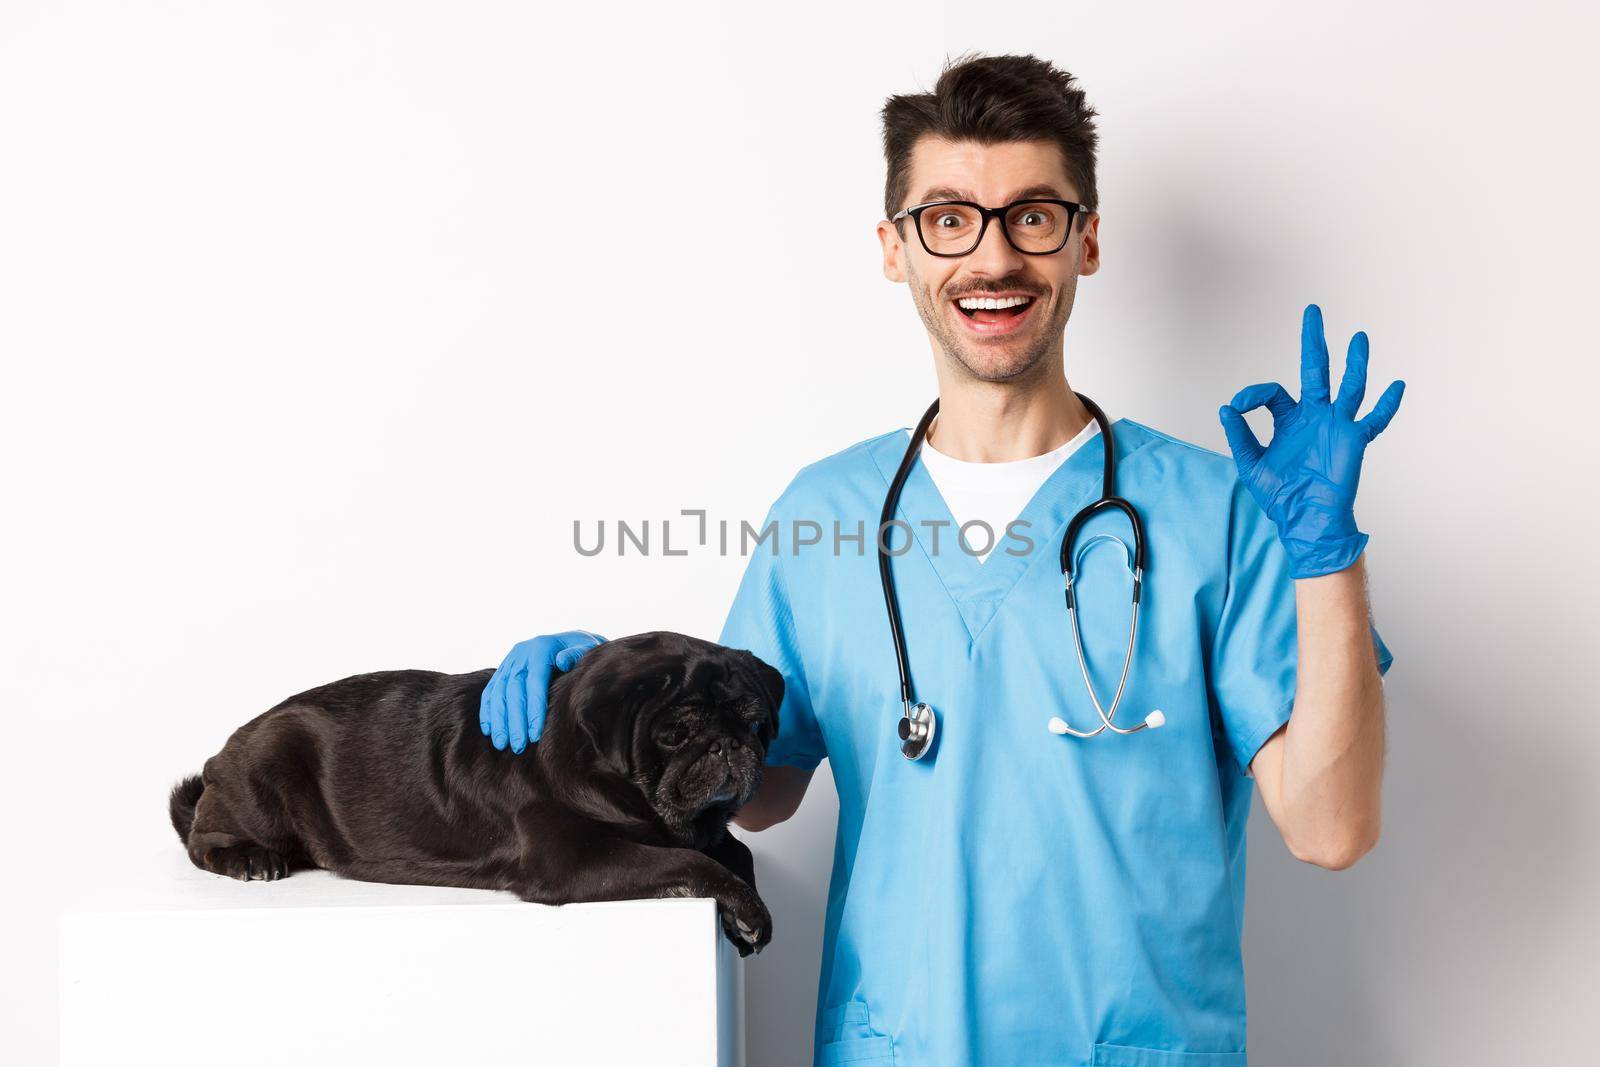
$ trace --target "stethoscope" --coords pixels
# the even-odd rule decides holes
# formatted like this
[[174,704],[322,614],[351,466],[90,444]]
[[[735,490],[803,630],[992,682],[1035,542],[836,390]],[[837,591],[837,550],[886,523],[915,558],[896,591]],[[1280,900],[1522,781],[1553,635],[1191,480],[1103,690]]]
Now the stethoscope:
[[[1091,738],[1107,730],[1126,735],[1165,724],[1163,712],[1154,709],[1139,725],[1127,729],[1112,722],[1125,688],[1136,639],[1145,554],[1142,520],[1130,501],[1114,496],[1115,470],[1114,444],[1109,424],[1100,407],[1081,393],[1075,393],[1097,421],[1103,445],[1104,463],[1101,497],[1078,512],[1069,524],[1061,545],[1060,564],[1065,581],[1065,599],[1080,666],[1088,693],[1102,723],[1090,732],[1077,730],[1056,715],[1046,725],[1052,734]],[[1074,582],[1080,572],[1082,554],[1100,540],[1110,540],[1121,547],[1132,576],[1132,610],[1127,650],[1117,690],[1108,711],[1100,703],[1089,675],[1079,627]],[[897,509],[901,491],[928,430],[940,407],[936,398],[913,431],[909,445],[889,488],[882,513],[877,544],[881,578],[899,674],[903,713],[897,725],[903,756],[917,761],[930,749],[936,733],[937,718],[930,704],[915,701],[907,659],[904,634],[884,535]],[[1081,527],[1099,511],[1116,508],[1127,516],[1133,529],[1134,551],[1129,561],[1125,542],[1103,533],[1088,540],[1075,556],[1072,549]]]

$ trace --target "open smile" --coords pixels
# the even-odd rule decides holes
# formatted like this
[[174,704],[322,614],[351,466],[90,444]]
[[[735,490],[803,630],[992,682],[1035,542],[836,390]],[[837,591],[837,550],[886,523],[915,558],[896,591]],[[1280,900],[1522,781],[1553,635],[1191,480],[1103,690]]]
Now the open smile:
[[958,319],[968,331],[981,336],[1001,336],[1018,332],[1028,321],[1039,299],[1032,294],[1015,293],[996,296],[986,294],[961,297],[951,301]]

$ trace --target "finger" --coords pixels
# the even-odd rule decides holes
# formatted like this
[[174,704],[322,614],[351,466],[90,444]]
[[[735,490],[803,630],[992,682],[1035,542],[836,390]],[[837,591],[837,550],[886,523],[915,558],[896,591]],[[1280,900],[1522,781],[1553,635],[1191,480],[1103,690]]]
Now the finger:
[[586,650],[606,641],[603,637],[586,630],[575,630],[559,636],[558,641],[559,646],[562,650],[571,649]]
[[1322,315],[1319,306],[1313,303],[1307,306],[1303,316],[1302,337],[1301,386],[1300,402],[1327,403],[1329,399],[1329,355],[1326,345]]
[[515,653],[514,648],[502,661],[480,695],[480,729],[486,736],[490,736],[495,718],[496,703],[495,692],[495,682],[501,681]]
[[1366,439],[1369,443],[1384,430],[1397,411],[1404,391],[1405,384],[1403,380],[1396,380],[1390,384],[1375,404],[1371,412],[1357,423],[1366,433]]
[[517,672],[506,684],[506,721],[509,744],[512,752],[520,754],[526,746],[528,738],[527,723],[527,705],[526,688],[528,676],[526,672]]
[[1255,466],[1264,450],[1241,413],[1230,405],[1224,405],[1219,410],[1219,415],[1231,450],[1242,473],[1247,473]]
[[1296,403],[1290,396],[1282,385],[1276,382],[1271,382],[1247,386],[1236,393],[1229,405],[1242,415],[1257,407],[1266,406],[1272,414],[1275,427],[1296,408]]
[[561,648],[554,657],[554,665],[556,670],[563,672],[570,671],[586,653],[607,641],[604,637],[586,630],[578,630],[563,639]]
[[548,695],[551,673],[551,664],[535,661],[529,664],[526,688],[526,704],[527,736],[530,743],[539,740],[547,715]]
[[1337,400],[1334,404],[1335,413],[1344,418],[1354,419],[1359,411],[1365,394],[1369,351],[1369,341],[1364,331],[1359,331],[1351,338]]
[[506,719],[506,688],[511,672],[506,666],[502,665],[491,678],[484,695],[485,709],[481,714],[485,716],[489,724],[491,741],[496,749],[505,749],[508,738],[508,731]]

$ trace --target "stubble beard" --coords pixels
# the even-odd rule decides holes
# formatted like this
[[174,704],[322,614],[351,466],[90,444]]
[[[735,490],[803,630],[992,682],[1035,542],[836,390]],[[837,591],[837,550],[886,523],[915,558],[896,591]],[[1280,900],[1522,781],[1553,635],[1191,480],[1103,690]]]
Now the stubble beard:
[[949,359],[974,380],[999,383],[1025,381],[1040,374],[1050,363],[1052,355],[1063,340],[1064,328],[1072,307],[1075,286],[1059,292],[1049,321],[1031,326],[1029,336],[1025,341],[988,344],[959,333],[960,327],[947,319],[922,280],[912,273],[911,286],[914,302],[926,328]]

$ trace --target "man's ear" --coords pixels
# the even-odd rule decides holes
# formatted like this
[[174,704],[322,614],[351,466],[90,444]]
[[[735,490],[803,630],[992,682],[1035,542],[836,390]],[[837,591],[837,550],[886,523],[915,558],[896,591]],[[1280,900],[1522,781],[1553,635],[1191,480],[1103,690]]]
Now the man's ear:
[[876,233],[880,241],[883,256],[882,269],[885,277],[892,282],[903,283],[907,281],[904,244],[900,237],[900,233],[894,224],[886,220],[880,220],[876,226]]

